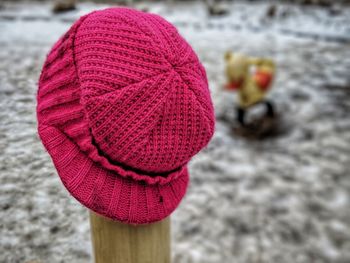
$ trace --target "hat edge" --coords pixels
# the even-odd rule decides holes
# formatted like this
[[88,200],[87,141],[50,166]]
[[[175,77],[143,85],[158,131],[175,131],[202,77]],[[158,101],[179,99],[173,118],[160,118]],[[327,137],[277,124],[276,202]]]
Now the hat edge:
[[[148,224],[160,221],[169,216],[180,204],[187,190],[189,179],[187,165],[176,178],[166,184],[154,184],[148,185],[138,181],[115,174],[91,160],[84,152],[60,131],[54,127],[48,127],[44,129],[39,129],[39,135],[55,166],[58,175],[64,186],[71,196],[75,199],[82,205],[92,211],[100,215],[119,222],[129,224]],[[98,204],[98,201],[90,201],[96,199],[100,200],[99,196],[100,192],[95,192],[97,187],[90,189],[91,200],[79,194],[79,190],[83,189],[87,190],[88,186],[84,179],[90,176],[93,169],[101,169],[99,176],[107,177],[112,175],[116,180],[130,182],[130,187],[135,187],[143,185],[153,191],[156,187],[161,195],[161,202],[155,211],[147,212],[145,217],[139,217],[135,215],[136,211],[132,212],[130,206],[132,206],[130,198],[126,200],[118,198],[119,205],[114,209],[109,209],[109,203]],[[79,155],[86,161],[82,167],[83,170],[85,163],[90,162],[92,167],[88,168],[84,175],[73,177],[67,175],[67,171],[71,168],[72,162],[66,162],[65,157],[59,156],[56,151],[61,148],[68,145],[65,149],[66,155],[72,154],[72,156]],[[117,207],[126,207],[130,210],[128,216],[123,216],[117,212]],[[169,186],[172,190],[172,194],[164,194],[164,190]],[[158,196],[151,199],[155,202],[159,202]],[[177,185],[180,191],[173,190]],[[78,157],[72,157],[73,160]],[[137,204],[137,201],[132,204]],[[90,184],[92,179],[90,177]]]

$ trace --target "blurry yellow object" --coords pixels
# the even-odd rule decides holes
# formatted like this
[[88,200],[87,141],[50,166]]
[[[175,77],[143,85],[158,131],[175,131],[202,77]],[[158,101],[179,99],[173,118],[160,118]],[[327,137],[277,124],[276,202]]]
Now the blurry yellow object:
[[237,53],[228,52],[225,54],[226,66],[226,72],[227,82],[226,89],[231,90],[237,90],[239,98],[239,107],[244,109],[249,107],[264,100],[269,89],[270,89],[275,73],[275,63],[271,59],[261,58],[253,58]]

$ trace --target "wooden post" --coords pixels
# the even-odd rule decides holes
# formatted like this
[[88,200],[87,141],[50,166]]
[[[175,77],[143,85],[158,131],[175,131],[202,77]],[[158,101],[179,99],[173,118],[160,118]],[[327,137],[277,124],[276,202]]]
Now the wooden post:
[[147,225],[137,225],[137,226],[120,223],[101,216],[93,212],[90,212],[90,219],[92,239],[95,263],[171,263],[170,246],[170,217],[159,222]]

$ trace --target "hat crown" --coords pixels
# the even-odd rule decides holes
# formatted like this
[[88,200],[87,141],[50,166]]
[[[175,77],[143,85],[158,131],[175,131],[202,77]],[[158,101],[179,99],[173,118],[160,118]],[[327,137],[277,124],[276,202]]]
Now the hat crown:
[[129,9],[107,9],[102,12],[98,11],[88,16],[77,30],[74,45],[74,52],[81,93],[81,100],[94,144],[105,157],[111,162],[145,172],[168,172],[178,168],[187,163],[194,154],[207,144],[213,134],[214,124],[213,110],[204,69],[192,49],[173,26],[158,16]]

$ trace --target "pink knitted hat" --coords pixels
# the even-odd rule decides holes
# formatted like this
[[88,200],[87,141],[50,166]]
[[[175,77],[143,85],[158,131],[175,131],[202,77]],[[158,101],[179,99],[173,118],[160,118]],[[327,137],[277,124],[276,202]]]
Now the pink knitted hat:
[[159,16],[125,8],[110,8],[105,10],[93,12],[80,18],[58,42],[54,45],[47,58],[40,77],[37,104],[38,132],[43,143],[50,155],[64,185],[73,196],[85,206],[97,213],[115,220],[135,224],[144,224],[160,220],[168,216],[178,205],[185,193],[188,182],[188,172],[187,165],[190,159],[208,143],[214,132],[214,114],[205,71],[191,47],[179,34],[176,28]]

